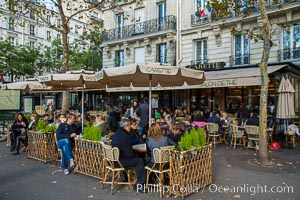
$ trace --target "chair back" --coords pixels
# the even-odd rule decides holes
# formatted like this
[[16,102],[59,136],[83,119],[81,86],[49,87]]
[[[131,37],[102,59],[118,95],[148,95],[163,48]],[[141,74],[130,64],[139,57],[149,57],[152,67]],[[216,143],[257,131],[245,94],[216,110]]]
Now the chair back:
[[219,125],[215,123],[207,123],[207,127],[208,133],[217,133],[219,128]]
[[237,135],[238,133],[238,125],[230,124],[229,128],[233,135]]
[[113,147],[109,145],[103,144],[102,143],[103,153],[104,159],[105,159],[112,162],[116,161],[117,163],[119,160],[119,155],[120,153],[118,148],[117,147]]
[[170,160],[170,151],[176,147],[174,146],[167,146],[165,147],[161,147],[160,149],[156,148],[153,149],[153,154],[154,162],[158,164],[168,163]]
[[246,125],[245,128],[246,133],[248,134],[249,138],[258,137],[259,133],[259,128],[258,126],[250,125]]

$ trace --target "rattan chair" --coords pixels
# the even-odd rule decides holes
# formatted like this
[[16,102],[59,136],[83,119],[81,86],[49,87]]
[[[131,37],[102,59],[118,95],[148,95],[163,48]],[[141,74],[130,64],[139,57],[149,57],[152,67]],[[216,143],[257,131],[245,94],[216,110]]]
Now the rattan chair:
[[[128,169],[124,168],[119,160],[119,155],[120,153],[118,148],[110,146],[111,145],[102,144],[103,150],[104,167],[105,173],[104,178],[102,183],[104,189],[104,184],[110,184],[111,186],[111,196],[116,185],[121,185],[121,184],[125,185],[129,185],[131,192],[133,189],[133,185],[135,184],[136,180],[130,180],[134,177],[136,177],[135,170],[131,169]],[[128,181],[124,182],[122,182],[122,180],[121,176],[124,171],[128,177]]]
[[245,128],[245,130],[248,136],[248,144],[247,148],[252,148],[256,150],[256,151],[259,150],[259,128],[258,126],[250,125],[246,125]]
[[222,139],[221,140],[221,136],[222,135],[218,134],[219,125],[214,123],[207,123],[207,127],[208,135],[207,143],[211,142],[210,141],[211,138],[212,140],[212,142],[215,148],[216,144],[221,143]]
[[246,144],[246,136],[242,135],[239,134],[238,130],[238,126],[236,125],[231,124],[230,127],[229,127],[232,134],[232,137],[230,145],[231,147],[233,144],[235,150],[236,145],[243,145],[245,148]]
[[[145,167],[146,171],[146,187],[158,185],[156,184],[150,184],[149,182],[149,178],[151,173],[155,174],[156,177],[158,181],[160,196],[161,199],[163,195],[163,189],[166,185],[165,184],[165,176],[168,176],[170,179],[171,174],[171,170],[169,165],[170,161],[170,151],[176,147],[172,146],[168,146],[166,147],[161,147],[160,149],[156,148],[153,149],[153,153],[154,163],[152,167],[147,166]],[[171,188],[170,190],[170,184],[166,186],[168,186],[169,187],[168,191],[170,196]]]
[[57,155],[54,157],[56,157],[55,160],[55,165],[57,165],[57,162],[61,162],[62,160],[61,161],[62,156],[62,152],[61,149],[58,148],[57,135],[58,134],[54,133],[55,145],[56,143],[57,151]]

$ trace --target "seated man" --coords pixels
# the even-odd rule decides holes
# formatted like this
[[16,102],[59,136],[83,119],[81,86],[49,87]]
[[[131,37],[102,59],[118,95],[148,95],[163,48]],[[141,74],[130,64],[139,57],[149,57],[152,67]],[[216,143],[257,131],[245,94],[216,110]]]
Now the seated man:
[[226,132],[224,131],[226,130],[222,129],[223,124],[220,119],[219,116],[220,115],[216,112],[214,112],[211,117],[208,118],[207,122],[210,123],[214,123],[219,125],[218,133],[222,135]]
[[171,147],[172,146],[178,147],[178,143],[183,135],[183,132],[181,128],[179,123],[176,123],[172,125],[171,129],[171,133],[167,136],[168,143]]
[[[124,168],[126,168],[135,167],[136,171],[137,181],[137,186],[143,185],[145,182],[145,170],[144,163],[143,159],[136,156],[135,153],[132,148],[130,132],[131,128],[129,120],[125,120],[120,121],[120,126],[114,135],[113,135],[111,143],[112,147],[116,147],[119,149],[120,153],[120,161]],[[145,193],[145,190],[140,188],[141,187],[136,187],[139,188],[137,192]]]
[[61,123],[58,127],[56,131],[57,141],[57,145],[60,150],[61,148],[62,154],[62,159],[61,166],[65,175],[69,174],[69,170],[67,169],[68,163],[69,161],[69,165],[71,168],[74,167],[74,162],[72,152],[72,139],[77,136],[77,128],[75,124],[74,126],[75,115],[73,114],[69,114],[69,115],[66,122]]

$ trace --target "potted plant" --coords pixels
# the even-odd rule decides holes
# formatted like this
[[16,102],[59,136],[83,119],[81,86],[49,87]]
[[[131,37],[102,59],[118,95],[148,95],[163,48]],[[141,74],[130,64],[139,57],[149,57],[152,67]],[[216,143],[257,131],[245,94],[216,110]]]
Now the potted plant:
[[179,142],[179,146],[180,150],[189,150],[200,147],[204,146],[206,144],[206,140],[203,129],[201,128],[193,128],[189,131],[186,131],[184,135],[185,136],[182,136]]
[[83,138],[84,139],[95,141],[99,141],[100,140],[102,135],[101,132],[100,128],[96,127],[98,126],[94,126],[88,125],[90,126],[84,127],[84,131]]

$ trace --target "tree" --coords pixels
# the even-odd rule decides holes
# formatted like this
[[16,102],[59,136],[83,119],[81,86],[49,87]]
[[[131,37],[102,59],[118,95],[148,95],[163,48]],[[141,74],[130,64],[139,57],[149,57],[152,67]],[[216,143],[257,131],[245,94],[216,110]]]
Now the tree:
[[[209,4],[213,10],[213,16],[220,19],[233,13],[231,12],[242,14],[245,19],[252,14],[252,7],[258,5],[259,9],[260,17],[260,21],[259,28],[250,29],[249,38],[257,41],[262,41],[263,45],[261,60],[259,64],[261,75],[261,81],[260,104],[260,118],[259,133],[260,131],[259,140],[260,144],[259,155],[259,159],[262,165],[268,165],[272,163],[268,158],[267,140],[266,136],[267,118],[267,107],[268,85],[268,78],[267,67],[270,55],[270,49],[274,44],[272,41],[272,36],[275,32],[272,31],[272,25],[268,17],[265,0],[251,0],[247,1],[237,0],[224,0],[226,1],[211,0]],[[278,3],[280,1],[275,1],[279,8],[282,6]]]
[[[36,1],[28,0],[8,0],[8,8],[11,13],[16,17],[27,15],[30,12],[34,14],[38,20],[40,20],[46,24],[50,28],[56,31],[62,35],[62,39],[63,57],[62,65],[60,69],[62,73],[67,72],[69,65],[69,46],[68,35],[71,29],[70,25],[70,21],[74,19],[83,20],[88,17],[93,10],[101,5],[104,1],[103,2],[95,0],[40,0]],[[69,92],[64,92],[63,97],[62,110],[65,111],[69,110]],[[98,28],[102,25],[101,20],[86,19],[87,24],[93,29],[94,27]],[[47,19],[49,15],[61,21],[60,25],[54,24],[56,23]],[[49,7],[50,3],[52,7]]]
[[1,56],[0,65],[0,73],[6,74],[10,74],[11,76],[11,80],[13,83],[13,78],[15,77],[19,78],[21,76],[32,76],[39,68],[40,67],[39,62],[41,57],[40,50],[38,49],[31,49],[30,47],[26,46],[17,46],[13,45],[8,41],[0,41],[0,58]]

